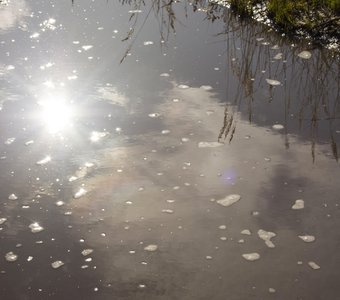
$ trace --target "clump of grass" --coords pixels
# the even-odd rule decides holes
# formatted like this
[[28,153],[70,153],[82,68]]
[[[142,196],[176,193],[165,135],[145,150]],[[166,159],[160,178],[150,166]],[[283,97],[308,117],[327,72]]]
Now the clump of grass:
[[267,16],[274,21],[277,26],[288,32],[292,30],[302,29],[308,31],[313,35],[318,35],[318,32],[322,33],[326,31],[333,32],[333,35],[339,35],[340,17],[340,0],[225,0],[229,3],[232,10],[242,17],[252,16],[254,13],[254,7],[258,4],[264,4],[267,9]]
[[288,30],[300,27],[304,27],[307,29],[312,29],[318,26],[324,22],[326,18],[329,19],[332,15],[335,16],[340,14],[340,0],[268,0],[268,4],[267,4],[269,16],[274,20],[276,24]]

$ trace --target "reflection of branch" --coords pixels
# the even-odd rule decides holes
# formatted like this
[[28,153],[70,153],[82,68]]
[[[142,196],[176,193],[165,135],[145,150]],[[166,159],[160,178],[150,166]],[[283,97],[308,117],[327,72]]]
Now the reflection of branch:
[[236,130],[236,123],[234,120],[234,118],[233,113],[228,111],[228,106],[226,106],[224,113],[224,118],[223,125],[220,131],[218,138],[218,142],[220,142],[223,140],[221,139],[226,140],[227,137],[230,132],[229,139],[229,143],[232,141],[234,134]]

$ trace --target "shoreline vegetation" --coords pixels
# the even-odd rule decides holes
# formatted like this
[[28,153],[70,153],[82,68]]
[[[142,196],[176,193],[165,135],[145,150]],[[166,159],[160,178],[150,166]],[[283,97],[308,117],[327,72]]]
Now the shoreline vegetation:
[[242,19],[251,18],[268,25],[280,32],[292,37],[306,38],[317,44],[321,45],[334,50],[340,51],[340,0],[213,0],[214,3],[227,7]]

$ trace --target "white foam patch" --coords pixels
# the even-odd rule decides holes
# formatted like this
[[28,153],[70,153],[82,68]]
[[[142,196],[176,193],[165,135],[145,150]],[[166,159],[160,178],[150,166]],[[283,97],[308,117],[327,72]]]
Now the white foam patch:
[[223,143],[215,142],[202,142],[204,141],[198,143],[198,148],[214,148],[219,147],[224,145]]
[[266,245],[270,248],[274,248],[275,246],[271,240],[272,238],[276,236],[277,235],[273,232],[267,231],[261,229],[259,230],[258,231],[258,236],[263,240],[264,240]]
[[250,253],[242,254],[242,256],[245,260],[250,261],[255,261],[259,259],[260,259],[260,254],[253,252],[255,253]]
[[157,250],[158,248],[158,246],[153,244],[151,244],[147,246],[143,249],[146,251],[153,252]]
[[300,199],[298,199],[298,201],[297,199],[292,207],[293,210],[297,210],[305,208],[304,207],[304,200]]
[[272,79],[266,79],[266,81],[269,85],[276,86],[280,85],[282,83],[280,81]]
[[241,198],[241,196],[237,194],[231,194],[222,199],[215,201],[219,204],[225,207],[231,206],[232,205],[239,201]]

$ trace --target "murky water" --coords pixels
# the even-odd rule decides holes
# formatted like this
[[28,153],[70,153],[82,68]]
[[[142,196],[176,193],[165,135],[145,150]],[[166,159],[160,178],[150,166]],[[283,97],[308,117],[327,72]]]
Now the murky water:
[[0,207],[0,299],[7,299],[302,299],[339,299],[340,256],[338,252],[340,233],[338,144],[340,140],[339,63],[330,53],[313,48],[307,44],[294,43],[264,27],[237,21],[222,8],[178,2],[166,7],[161,1],[146,4],[98,1],[68,1],[16,0],[0,7],[0,129],[1,202]]

